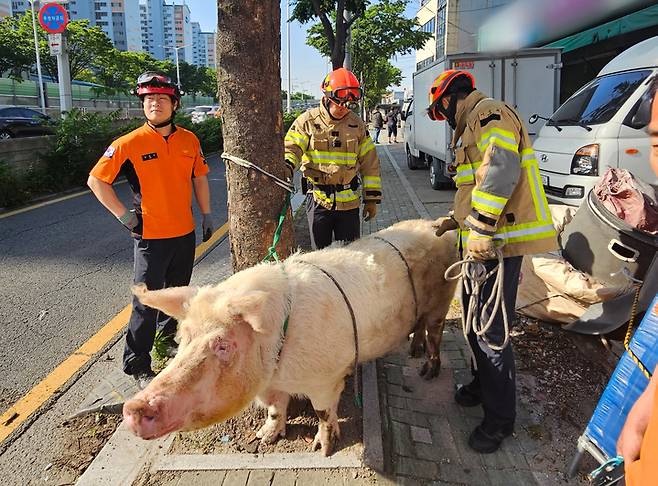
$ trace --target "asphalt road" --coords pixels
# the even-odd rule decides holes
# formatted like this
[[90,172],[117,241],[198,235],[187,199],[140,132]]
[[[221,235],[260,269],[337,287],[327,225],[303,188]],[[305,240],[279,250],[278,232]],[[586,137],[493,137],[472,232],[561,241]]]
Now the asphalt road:
[[[0,219],[0,393],[0,414],[32,388],[130,302],[129,286],[132,280],[132,237],[92,195],[88,193],[77,197]],[[227,199],[224,166],[217,155],[208,159],[211,170],[209,176],[213,216],[216,230],[227,220]],[[133,197],[128,185],[124,183],[114,186],[120,198],[127,206]],[[201,242],[199,209],[195,205],[197,244]]]

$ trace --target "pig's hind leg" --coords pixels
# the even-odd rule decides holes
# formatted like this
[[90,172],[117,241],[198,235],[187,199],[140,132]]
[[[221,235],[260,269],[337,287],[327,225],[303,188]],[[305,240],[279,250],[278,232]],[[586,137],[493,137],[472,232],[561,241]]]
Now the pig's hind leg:
[[314,409],[319,419],[318,431],[312,444],[311,450],[315,451],[320,448],[324,456],[331,455],[340,436],[337,412],[339,400],[344,387],[344,379],[341,379],[335,386],[322,390],[315,390],[314,393],[307,393],[310,399]]
[[290,398],[289,394],[279,391],[271,390],[266,393],[264,397],[259,397],[259,401],[267,407],[267,418],[265,424],[256,432],[256,437],[261,439],[261,443],[269,444],[273,443],[280,437],[285,437],[286,432],[287,409]]

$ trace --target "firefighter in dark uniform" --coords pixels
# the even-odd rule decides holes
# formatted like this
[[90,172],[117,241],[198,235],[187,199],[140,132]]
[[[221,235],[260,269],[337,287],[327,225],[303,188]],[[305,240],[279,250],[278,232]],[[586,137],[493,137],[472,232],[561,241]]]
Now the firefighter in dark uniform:
[[[209,170],[196,136],[188,130],[175,126],[172,120],[176,110],[180,105],[180,91],[170,78],[158,73],[147,72],[138,77],[136,93],[141,100],[147,121],[144,125],[114,141],[89,173],[88,185],[101,203],[130,231],[134,239],[134,283],[144,283],[150,289],[189,285],[195,253],[195,224],[192,212],[192,193],[194,192],[203,216],[202,226],[204,242],[211,237],[213,229],[207,174]],[[124,372],[133,376],[141,389],[153,378],[150,353],[153,345],[157,328],[172,345],[177,325],[175,319],[142,304],[133,296],[133,307],[127,332],[123,363]],[[128,210],[118,198],[112,185],[120,173],[125,176],[134,194],[133,208]]]
[[[516,416],[515,360],[511,344],[505,341],[505,330],[501,307],[505,308],[510,324],[515,314],[515,301],[523,255],[547,252],[558,248],[556,234],[539,174],[538,166],[527,130],[516,111],[504,103],[487,97],[475,88],[475,80],[468,71],[448,70],[437,77],[430,90],[428,114],[432,120],[446,120],[454,131],[452,145],[455,149],[456,181],[457,189],[454,204],[454,217],[439,219],[437,235],[449,229],[459,229],[459,251],[468,259],[482,262],[487,272],[494,270],[501,255],[504,277],[501,304],[492,320],[493,304],[486,306],[494,289],[494,278],[487,279],[480,291],[475,314],[476,324],[482,332],[477,334],[472,326],[468,334],[468,341],[474,356],[473,381],[457,390],[455,400],[462,406],[483,406],[484,419],[469,437],[469,447],[483,454],[497,451],[504,438],[512,434]],[[464,285],[462,292],[463,308],[468,308],[471,296]],[[490,327],[485,330],[484,324],[490,322]]]
[[363,121],[351,111],[362,97],[362,91],[355,75],[343,67],[328,74],[321,85],[323,96],[320,106],[309,110],[298,117],[290,128],[285,138],[285,159],[291,172],[300,167],[307,190],[306,208],[313,248],[320,249],[330,245],[332,240],[353,241],[360,236],[359,210],[361,198],[364,202],[364,219],[368,221],[375,217],[382,195],[379,161],[374,144]]

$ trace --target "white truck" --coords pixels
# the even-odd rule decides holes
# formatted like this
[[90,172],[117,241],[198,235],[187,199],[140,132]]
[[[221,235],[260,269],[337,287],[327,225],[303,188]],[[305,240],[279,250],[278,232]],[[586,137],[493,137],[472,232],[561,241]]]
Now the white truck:
[[[413,78],[414,100],[405,107],[402,115],[405,121],[404,136],[408,168],[413,169],[429,166],[430,184],[435,189],[451,187],[453,183],[449,167],[452,161],[452,152],[449,147],[452,131],[446,122],[431,121],[426,112],[429,105],[429,90],[436,77],[446,69],[468,70],[475,78],[476,88],[488,96],[504,101],[518,110],[525,122],[535,113],[552,113],[559,104],[559,94],[561,59],[560,49],[534,48],[499,54],[477,53],[452,54],[414,73]],[[532,138],[538,133],[541,125],[528,126]]]
[[549,119],[540,131],[534,144],[543,184],[548,198],[559,203],[578,206],[586,199],[588,194],[607,167],[617,167],[629,170],[636,177],[650,183],[656,180],[648,161],[651,148],[645,128],[650,110],[651,98],[644,96],[649,90],[652,79],[658,75],[658,37],[651,37],[629,48],[610,61],[600,72],[597,77],[572,95]]

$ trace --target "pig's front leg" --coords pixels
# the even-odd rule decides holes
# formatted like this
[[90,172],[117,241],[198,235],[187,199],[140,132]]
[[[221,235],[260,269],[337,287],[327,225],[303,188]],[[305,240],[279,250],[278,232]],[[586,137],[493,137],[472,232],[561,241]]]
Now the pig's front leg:
[[313,395],[309,394],[314,409],[319,419],[319,426],[316,435],[312,444],[312,452],[321,449],[324,456],[331,455],[340,436],[340,433],[337,414],[338,403],[345,383],[342,379],[341,382],[331,390]]
[[267,418],[266,422],[259,430],[256,434],[256,437],[260,438],[262,443],[268,444],[273,443],[280,437],[285,437],[286,433],[287,408],[290,399],[290,395],[284,392],[278,391],[268,391],[264,398],[258,398],[267,408]]

